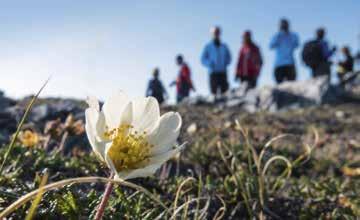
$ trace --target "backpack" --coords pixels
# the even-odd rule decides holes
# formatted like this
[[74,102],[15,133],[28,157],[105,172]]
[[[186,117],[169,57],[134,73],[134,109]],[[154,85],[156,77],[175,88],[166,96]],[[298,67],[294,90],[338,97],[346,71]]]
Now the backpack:
[[305,64],[311,68],[315,68],[321,63],[324,61],[324,56],[323,56],[321,44],[317,40],[313,40],[305,43],[305,44],[302,51],[302,59]]

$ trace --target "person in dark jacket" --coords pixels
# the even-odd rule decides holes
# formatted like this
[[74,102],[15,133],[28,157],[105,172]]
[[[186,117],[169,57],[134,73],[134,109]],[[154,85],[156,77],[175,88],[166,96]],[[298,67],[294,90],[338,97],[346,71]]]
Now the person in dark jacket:
[[180,68],[176,81],[173,82],[170,86],[176,85],[176,89],[177,93],[176,97],[177,103],[179,103],[185,98],[189,96],[191,90],[195,91],[191,78],[191,73],[190,69],[186,63],[185,63],[182,55],[178,55],[176,58],[176,62],[177,64]]
[[341,50],[345,58],[344,60],[339,62],[338,64],[338,68],[337,72],[340,82],[343,82],[347,75],[353,71],[354,61],[354,59],[352,55],[351,54],[349,47],[343,47]]
[[155,68],[153,72],[153,78],[149,81],[148,86],[146,92],[146,96],[151,96],[155,98],[156,98],[160,105],[161,104],[162,104],[168,96],[167,92],[160,79],[159,78],[159,72],[160,72],[158,68]]
[[250,31],[246,31],[243,35],[243,44],[241,49],[240,49],[236,72],[235,80],[240,80],[243,84],[243,82],[247,82],[247,86],[246,91],[250,89],[255,88],[257,84],[257,80],[259,75],[262,64],[262,59],[259,48],[254,43],[252,40]]
[[332,55],[336,52],[336,47],[334,47],[330,49],[329,45],[325,38],[326,32],[324,28],[318,28],[316,31],[316,40],[319,44],[321,49],[322,55],[321,63],[320,61],[319,64],[312,68],[312,74],[314,78],[325,75],[329,76],[329,80],[330,80],[331,68],[331,64],[330,59]]

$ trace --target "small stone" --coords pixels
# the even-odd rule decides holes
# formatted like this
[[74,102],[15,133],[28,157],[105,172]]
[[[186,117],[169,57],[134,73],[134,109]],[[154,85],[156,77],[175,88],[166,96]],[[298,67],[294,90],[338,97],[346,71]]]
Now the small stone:
[[187,132],[187,133],[191,135],[192,134],[194,134],[197,130],[197,124],[196,123],[192,123],[189,127],[188,125]]
[[224,124],[224,128],[230,128],[232,125],[231,121],[226,121]]
[[344,118],[345,114],[343,111],[336,111],[335,113],[336,117],[341,119]]

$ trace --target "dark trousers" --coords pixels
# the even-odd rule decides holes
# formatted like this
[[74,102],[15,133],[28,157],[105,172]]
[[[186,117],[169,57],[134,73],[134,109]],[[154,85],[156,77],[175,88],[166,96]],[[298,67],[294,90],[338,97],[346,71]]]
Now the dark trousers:
[[162,104],[165,100],[163,95],[153,95],[154,98],[156,98],[159,104]]
[[178,93],[176,97],[176,99],[177,103],[181,103],[182,102],[184,98],[189,97],[188,93],[187,95],[186,95]]
[[317,67],[312,68],[312,72],[313,78],[315,78],[320,76],[324,76],[325,75],[330,76],[331,71],[330,68],[331,64],[328,62],[324,62],[320,63]]
[[296,69],[294,65],[285,65],[287,66],[282,66],[276,67],[274,73],[276,81],[279,84],[285,81],[295,81],[296,79]]
[[248,76],[240,76],[240,80],[243,84],[243,82],[247,82],[247,86],[246,90],[252,89],[256,87],[257,85],[257,77],[255,76],[252,77]]
[[229,86],[227,78],[227,73],[225,72],[215,72],[210,74],[210,89],[212,94],[215,95],[217,94],[220,89],[221,94],[225,93],[229,88]]

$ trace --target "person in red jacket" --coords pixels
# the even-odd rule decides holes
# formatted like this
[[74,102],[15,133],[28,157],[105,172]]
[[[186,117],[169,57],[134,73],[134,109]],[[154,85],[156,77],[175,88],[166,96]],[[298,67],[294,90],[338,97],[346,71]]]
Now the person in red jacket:
[[257,80],[261,69],[262,63],[262,59],[260,51],[258,47],[254,44],[252,40],[250,31],[245,31],[243,35],[243,44],[240,50],[237,66],[235,80],[240,80],[242,84],[243,82],[247,82],[247,86],[246,91],[250,89],[255,88],[257,84]]
[[185,63],[182,55],[178,55],[176,58],[176,62],[177,64],[180,68],[179,73],[176,80],[170,85],[176,85],[177,97],[176,96],[177,102],[178,103],[179,103],[185,98],[189,96],[191,90],[195,91],[191,78],[191,72],[187,64]]

